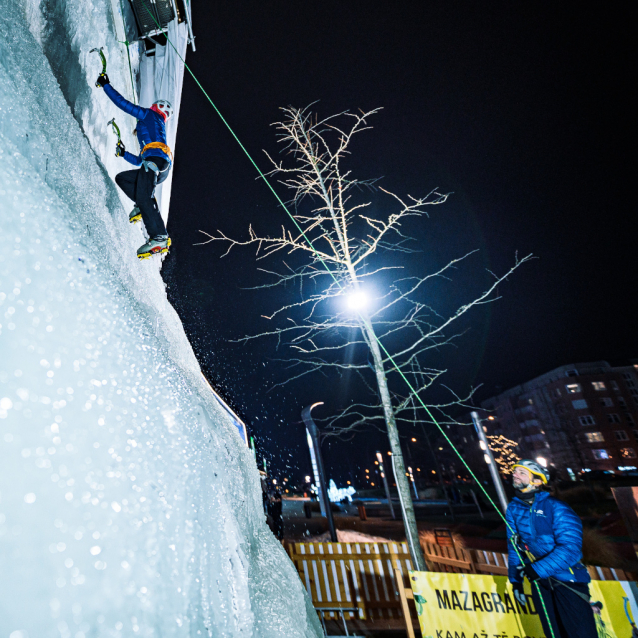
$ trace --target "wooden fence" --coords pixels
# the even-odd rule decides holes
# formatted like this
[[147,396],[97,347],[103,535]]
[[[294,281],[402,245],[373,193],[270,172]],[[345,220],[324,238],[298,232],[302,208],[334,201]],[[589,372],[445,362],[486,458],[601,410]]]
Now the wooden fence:
[[[419,627],[414,608],[411,614],[411,622],[406,624],[403,612],[411,595],[408,574],[412,565],[407,543],[391,542],[367,543],[289,543],[287,550],[321,618],[346,620],[354,630],[366,628],[385,629],[407,629],[409,636],[414,636],[413,627]],[[421,543],[429,571],[463,573],[507,575],[507,555],[503,553],[464,549],[427,543]],[[636,575],[619,569],[587,566],[593,580],[636,580]]]
[[288,552],[317,610],[341,608],[347,611],[346,618],[367,620],[400,618],[401,614],[394,569],[406,576],[412,565],[407,543],[294,543],[288,545]]

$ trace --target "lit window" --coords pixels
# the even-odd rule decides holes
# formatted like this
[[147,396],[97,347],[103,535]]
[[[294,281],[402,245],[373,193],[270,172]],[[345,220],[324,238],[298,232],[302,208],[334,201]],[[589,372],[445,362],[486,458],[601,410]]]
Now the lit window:
[[567,384],[566,387],[567,392],[572,394],[581,392],[581,385],[577,383],[573,383],[575,384]]
[[628,435],[625,431],[621,430],[616,430],[615,433],[616,440],[621,441],[625,441],[629,440],[629,436]]
[[602,397],[604,398],[600,398],[600,403],[602,407],[613,407],[613,402],[611,398],[607,397]]
[[601,432],[594,432],[590,433],[586,433],[585,435],[587,442],[591,443],[598,442],[602,442],[604,441],[604,437]]
[[620,450],[620,454],[622,458],[636,458],[636,453],[634,449],[632,448],[623,448]]
[[580,424],[584,426],[588,426],[595,425],[595,421],[593,417],[594,416],[588,415],[584,416],[580,416],[579,419]]
[[612,413],[608,414],[607,413],[607,418],[608,422],[614,424],[621,423],[621,421],[618,414]]
[[587,406],[587,401],[583,399],[578,399],[580,400],[573,400],[572,403],[573,408],[577,410],[582,409],[587,409],[588,405]]
[[606,390],[606,387],[604,382],[595,381],[591,383],[595,391],[602,391]]
[[592,452],[594,458],[600,460],[604,460],[609,459],[609,455],[606,449],[593,449]]

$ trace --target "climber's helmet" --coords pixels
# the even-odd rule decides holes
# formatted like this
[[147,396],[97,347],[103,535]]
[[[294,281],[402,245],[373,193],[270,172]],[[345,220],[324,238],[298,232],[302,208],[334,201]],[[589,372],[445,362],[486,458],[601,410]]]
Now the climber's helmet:
[[151,107],[152,110],[160,114],[164,117],[165,122],[169,120],[173,114],[173,108],[169,101],[161,99],[153,103]]
[[515,463],[512,467],[512,472],[516,467],[521,467],[527,470],[532,474],[532,478],[541,480],[543,484],[547,484],[550,478],[549,471],[539,463],[533,460],[528,459],[524,459]]

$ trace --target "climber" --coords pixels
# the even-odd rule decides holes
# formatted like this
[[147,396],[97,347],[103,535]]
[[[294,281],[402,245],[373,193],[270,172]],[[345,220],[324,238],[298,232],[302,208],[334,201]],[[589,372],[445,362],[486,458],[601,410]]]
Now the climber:
[[508,574],[517,601],[524,606],[527,600],[522,586],[525,577],[530,581],[533,601],[542,623],[545,635],[557,638],[596,638],[597,634],[593,611],[589,601],[589,587],[590,577],[587,570],[581,562],[583,533],[581,520],[567,504],[554,498],[544,489],[550,476],[546,468],[532,460],[521,460],[513,465],[512,482],[516,495],[507,508],[506,517],[508,536]]
[[172,114],[172,107],[167,100],[158,100],[148,109],[135,105],[128,101],[111,86],[108,76],[104,71],[97,77],[96,86],[103,88],[106,94],[118,108],[137,119],[136,133],[141,150],[140,157],[127,152],[124,145],[119,139],[116,148],[116,154],[135,166],[142,166],[138,169],[121,172],[115,178],[116,183],[136,205],[129,216],[129,222],[134,223],[142,219],[149,237],[148,241],[137,250],[137,258],[144,259],[154,254],[167,253],[171,244],[154,195],[156,186],[162,183],[167,178],[172,162],[172,154],[166,143],[166,131],[165,124]]

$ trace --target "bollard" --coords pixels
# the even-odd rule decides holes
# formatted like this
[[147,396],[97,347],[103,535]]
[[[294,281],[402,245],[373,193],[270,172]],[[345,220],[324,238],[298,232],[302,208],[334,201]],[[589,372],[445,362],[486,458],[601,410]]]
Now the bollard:
[[360,504],[357,505],[359,517],[361,521],[365,521],[367,520],[367,516],[365,506],[366,505]]

